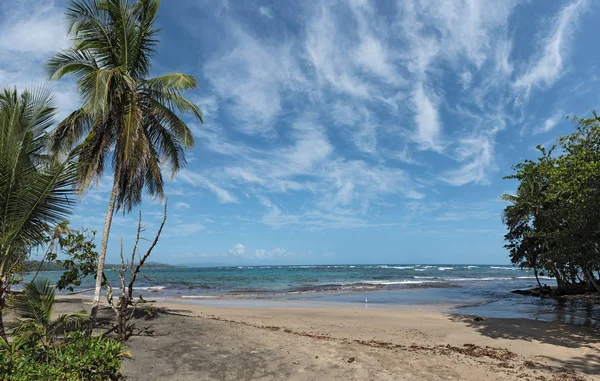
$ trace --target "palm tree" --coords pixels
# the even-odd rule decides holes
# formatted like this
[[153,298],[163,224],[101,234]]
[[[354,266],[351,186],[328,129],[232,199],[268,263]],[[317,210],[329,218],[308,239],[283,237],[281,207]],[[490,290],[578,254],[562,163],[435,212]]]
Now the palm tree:
[[76,172],[70,156],[64,161],[48,156],[46,150],[47,136],[45,131],[53,124],[55,113],[52,96],[46,90],[18,92],[15,88],[0,90],[0,327],[0,337],[6,337],[2,315],[2,310],[5,306],[5,294],[11,284],[12,277],[32,249],[44,243],[56,225],[63,221],[72,211]]
[[70,223],[68,221],[64,221],[56,225],[54,229],[48,238],[46,248],[44,254],[34,275],[30,282],[33,283],[41,271],[46,260],[50,254],[58,252],[59,248],[63,246],[64,241],[65,237],[70,231],[68,224]]
[[84,314],[79,313],[63,314],[58,316],[55,320],[53,319],[55,294],[54,287],[47,279],[39,279],[36,281],[25,285],[23,293],[18,296],[13,303],[13,307],[17,317],[17,324],[14,331],[22,338],[32,338],[38,340],[45,347],[49,347],[53,342],[57,335],[69,329],[81,327],[85,322],[89,320],[89,316]]
[[178,73],[168,74],[148,79],[152,57],[158,43],[158,31],[154,26],[159,5],[159,0],[104,0],[72,0],[66,15],[73,44],[71,48],[56,54],[47,65],[52,79],[59,79],[67,75],[75,76],[83,100],[82,106],[57,126],[52,136],[52,149],[58,151],[68,150],[79,143],[79,176],[80,192],[84,192],[91,184],[99,182],[109,157],[113,172],[113,183],[101,241],[92,314],[92,320],[96,316],[100,298],[103,270],[113,214],[120,209],[127,213],[139,203],[144,189],[156,197],[163,198],[162,168],[169,170],[172,177],[185,163],[184,149],[192,147],[194,143],[191,131],[177,113],[188,114],[202,122],[199,108],[180,94],[196,87],[198,83],[194,77]]

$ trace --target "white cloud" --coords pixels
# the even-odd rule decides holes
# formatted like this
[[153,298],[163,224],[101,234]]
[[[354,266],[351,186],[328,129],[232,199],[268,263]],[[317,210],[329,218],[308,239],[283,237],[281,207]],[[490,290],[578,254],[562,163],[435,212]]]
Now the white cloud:
[[228,250],[227,256],[236,258],[240,258],[258,260],[267,260],[282,259],[288,257],[297,257],[299,256],[285,249],[278,247],[273,248],[275,249],[257,249],[253,252],[247,251],[244,245],[238,243]]
[[295,256],[295,254],[291,253],[287,250],[282,248],[277,247],[270,250],[261,249],[257,249],[254,253],[253,257],[257,259],[281,259],[287,257]]
[[496,169],[494,162],[494,136],[486,135],[476,136],[462,138],[456,152],[457,160],[464,163],[458,169],[447,171],[439,178],[443,181],[454,186],[461,186],[470,183],[485,184],[489,181],[487,177],[488,173]]
[[209,190],[216,195],[220,203],[237,203],[239,202],[236,197],[232,195],[229,191],[220,187],[200,174],[188,169],[184,169],[178,173],[177,178],[188,183],[189,184],[200,187],[203,187]]
[[194,235],[206,229],[203,224],[196,222],[185,222],[181,221],[173,224],[168,222],[165,227],[165,237],[182,237]]
[[548,87],[554,84],[562,75],[564,71],[565,61],[565,55],[568,49],[569,44],[575,30],[579,17],[586,8],[587,4],[587,0],[576,0],[567,5],[563,9],[553,22],[554,27],[550,34],[542,40],[542,51],[538,59],[531,64],[528,70],[515,81],[515,87],[525,90],[526,98],[533,87],[540,86]]
[[337,102],[333,105],[332,116],[335,123],[343,126],[347,129],[349,133],[344,133],[344,137],[349,137],[360,151],[372,154],[376,153],[377,149],[377,125],[372,119],[371,114],[366,107],[359,105],[354,105],[342,102]]
[[186,209],[190,209],[191,207],[191,205],[187,203],[182,201],[177,201],[175,205],[175,208],[179,210]]
[[442,128],[439,115],[435,105],[430,98],[425,92],[424,87],[422,83],[418,83],[414,91],[413,96],[415,111],[415,121],[417,125],[417,133],[415,139],[418,143],[421,149],[426,150],[431,150],[441,152],[443,148],[440,142],[441,137],[440,137]]
[[0,26],[0,47],[4,52],[8,51],[22,53],[37,56],[51,54],[67,46],[69,42],[62,9],[55,6],[54,2],[44,3],[24,1],[0,6],[0,11],[3,15],[3,20]]
[[259,13],[263,16],[269,19],[273,19],[273,17],[272,10],[268,7],[262,6],[260,7],[259,8]]
[[329,9],[321,5],[309,24],[307,30],[307,36],[305,44],[305,48],[311,63],[317,72],[320,79],[325,81],[339,91],[353,96],[364,97],[369,95],[369,87],[359,79],[353,69],[352,62],[348,60],[346,43],[340,39],[337,31],[337,27]]
[[554,129],[560,121],[564,118],[564,114],[560,110],[553,115],[549,118],[544,121],[543,125],[539,126],[538,127],[534,129],[533,134],[535,135],[545,133],[547,133]]
[[0,57],[0,85],[14,87],[19,89],[30,88],[49,87],[55,95],[59,118],[63,118],[79,106],[79,95],[74,85],[68,80],[59,82],[47,83],[47,76],[44,70],[44,65],[53,53],[68,46],[69,42],[63,14],[64,10],[53,2],[45,2],[21,1],[0,4],[0,49],[2,53]]
[[232,35],[229,44],[234,45],[232,50],[208,60],[204,67],[205,76],[211,83],[223,104],[229,102],[227,108],[231,111],[230,115],[238,120],[238,128],[247,134],[266,133],[272,130],[274,118],[280,113],[282,106],[282,91],[284,86],[288,89],[302,84],[303,76],[293,56],[295,49],[293,45],[284,42],[280,44],[268,44],[263,41],[259,41],[236,24],[231,24]]
[[242,257],[246,255],[246,250],[244,245],[239,243],[235,245],[228,251],[229,255],[238,257]]

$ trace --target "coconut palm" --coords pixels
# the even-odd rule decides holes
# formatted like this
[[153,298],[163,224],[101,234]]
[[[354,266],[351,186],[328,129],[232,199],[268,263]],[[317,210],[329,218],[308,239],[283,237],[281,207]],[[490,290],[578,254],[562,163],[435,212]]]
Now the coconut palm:
[[63,244],[66,236],[70,230],[68,225],[69,223],[68,221],[64,221],[58,224],[57,224],[47,240],[47,245],[41,260],[37,269],[33,277],[29,282],[34,282],[37,277],[42,269],[45,262],[51,254],[57,253],[59,249]]
[[99,181],[109,160],[113,174],[113,181],[100,249],[92,314],[94,319],[99,304],[104,264],[113,214],[119,210],[127,212],[139,203],[144,189],[154,196],[163,197],[163,169],[167,169],[172,177],[185,163],[184,149],[192,147],[194,142],[191,132],[179,115],[188,114],[202,123],[201,113],[197,106],[182,96],[182,92],[195,88],[198,84],[194,77],[176,73],[149,78],[151,60],[158,43],[158,31],[154,26],[159,5],[159,0],[138,0],[134,2],[127,0],[73,0],[66,13],[72,40],[72,47],[55,55],[47,65],[52,79],[59,79],[67,75],[75,76],[82,98],[82,106],[57,126],[52,136],[52,146],[55,151],[68,150],[79,143],[79,177],[80,191],[84,192],[90,185]]
[[88,315],[79,313],[63,314],[53,320],[55,295],[54,286],[46,279],[39,279],[34,282],[26,284],[22,293],[14,299],[13,306],[14,311],[17,316],[17,324],[14,331],[22,338],[32,338],[38,340],[45,347],[49,347],[53,342],[57,335],[69,329],[81,327],[89,319]]
[[12,276],[32,249],[44,243],[55,227],[69,215],[73,206],[72,199],[76,177],[75,165],[71,164],[71,155],[62,161],[49,156],[46,151],[47,136],[45,131],[53,124],[55,113],[52,96],[46,90],[18,92],[14,89],[0,90],[0,336],[5,337],[2,310],[5,306],[5,294],[10,286]]

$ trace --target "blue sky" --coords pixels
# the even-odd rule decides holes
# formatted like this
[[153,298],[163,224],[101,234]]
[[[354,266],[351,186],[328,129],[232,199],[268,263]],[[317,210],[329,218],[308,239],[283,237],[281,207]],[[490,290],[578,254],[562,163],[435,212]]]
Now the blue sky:
[[[501,178],[511,173],[511,165],[536,155],[535,145],[547,145],[573,129],[565,115],[586,115],[600,104],[598,65],[599,5],[591,1],[431,1],[419,0],[379,1],[226,1],[182,0],[162,2],[159,24],[163,31],[153,74],[177,71],[197,76],[200,87],[187,95],[203,109],[205,125],[191,124],[197,144],[188,154],[189,164],[168,186],[170,219],[152,260],[171,263],[284,264],[298,263],[508,263],[507,252],[502,248],[501,194],[514,191],[516,184]],[[44,84],[43,65],[53,52],[68,45],[62,14],[66,1],[20,1],[0,4],[0,84],[23,87]],[[72,225],[101,229],[111,182],[109,172],[96,188],[86,194],[72,219]],[[115,217],[107,260],[116,262],[119,236],[131,247],[137,213]],[[77,90],[71,82],[52,83],[62,117],[78,106]],[[150,238],[162,214],[160,202],[147,196],[142,207]]]

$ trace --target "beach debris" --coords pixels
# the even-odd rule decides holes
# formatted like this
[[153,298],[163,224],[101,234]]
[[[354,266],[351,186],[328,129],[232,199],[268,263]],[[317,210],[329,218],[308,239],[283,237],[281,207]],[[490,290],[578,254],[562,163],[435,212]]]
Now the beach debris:
[[472,319],[475,321],[479,321],[477,322],[482,321],[485,319],[479,316],[477,316]]
[[350,357],[347,361],[348,363],[352,363],[355,362],[355,358],[354,357]]

